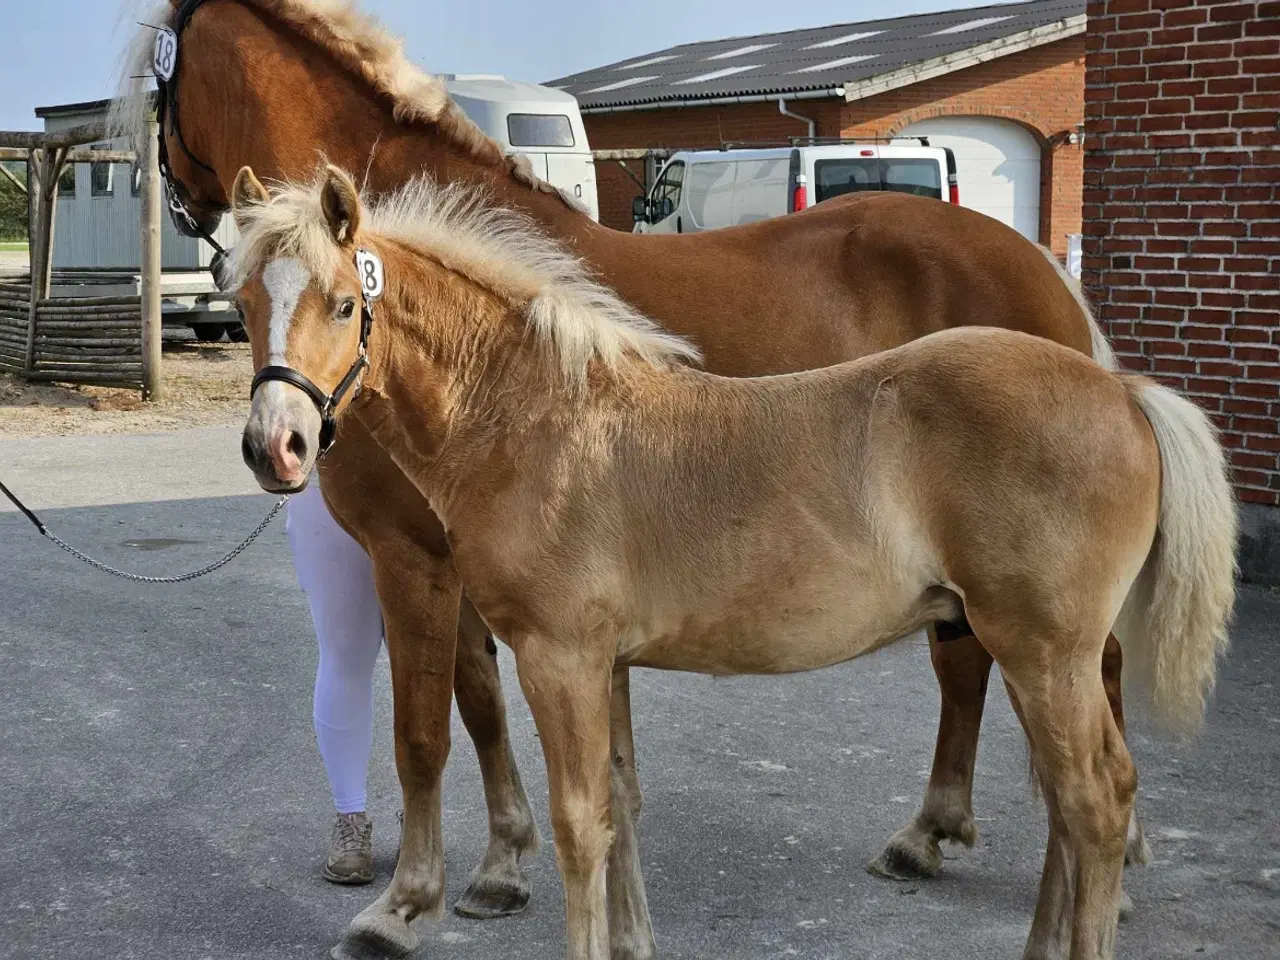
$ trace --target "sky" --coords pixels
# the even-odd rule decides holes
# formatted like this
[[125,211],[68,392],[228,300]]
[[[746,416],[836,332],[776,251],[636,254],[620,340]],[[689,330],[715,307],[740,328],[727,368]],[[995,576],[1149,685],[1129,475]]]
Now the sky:
[[[540,82],[687,42],[805,27],[813,27],[981,5],[973,0],[897,0],[892,4],[855,0],[810,0],[799,6],[780,0],[680,0],[650,4],[567,0],[362,0],[361,7],[378,15],[391,30],[405,38],[408,56],[431,73],[501,73],[512,79]],[[101,99],[112,93],[116,61],[132,30],[139,6],[130,0],[41,0],[35,3],[6,3],[2,23],[9,38],[0,61],[0,130],[39,129],[33,110],[37,106]]]

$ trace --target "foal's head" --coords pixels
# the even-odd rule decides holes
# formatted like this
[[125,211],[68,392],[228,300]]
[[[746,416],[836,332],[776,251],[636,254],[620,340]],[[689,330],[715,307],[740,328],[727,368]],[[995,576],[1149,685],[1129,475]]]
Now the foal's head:
[[242,237],[233,254],[232,271],[240,307],[250,339],[256,373],[251,408],[242,443],[243,457],[265,489],[278,493],[303,489],[318,456],[332,440],[335,416],[350,403],[365,363],[366,319],[370,301],[382,292],[381,261],[372,250],[360,247],[362,209],[357,189],[347,174],[331,166],[312,188],[281,191],[272,198],[247,166],[241,170],[233,188],[233,212]]

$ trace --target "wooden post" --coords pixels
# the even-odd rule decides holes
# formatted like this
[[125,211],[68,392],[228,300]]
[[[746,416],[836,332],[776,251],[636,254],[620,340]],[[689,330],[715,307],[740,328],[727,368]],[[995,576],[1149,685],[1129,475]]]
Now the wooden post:
[[60,165],[59,150],[32,149],[28,170],[28,177],[35,189],[28,189],[32,221],[29,232],[30,284],[30,301],[26,348],[24,362],[24,374],[34,373],[38,303],[49,296],[52,266],[52,245]]
[[163,396],[162,362],[161,259],[161,180],[159,170],[159,125],[153,121],[148,124],[145,158],[141,171],[141,284],[143,396],[144,400],[160,400]]

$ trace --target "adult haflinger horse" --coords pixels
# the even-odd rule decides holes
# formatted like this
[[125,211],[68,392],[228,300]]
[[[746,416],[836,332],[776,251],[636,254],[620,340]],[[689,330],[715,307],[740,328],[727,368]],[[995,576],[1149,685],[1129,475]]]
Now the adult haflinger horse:
[[547,760],[557,854],[565,887],[569,957],[580,960],[649,954],[652,940],[634,833],[638,790],[631,758],[630,705],[611,696],[613,671],[635,665],[721,674],[794,672],[848,660],[934,622],[967,622],[1001,669],[1027,736],[1049,812],[1049,845],[1026,957],[1114,957],[1118,897],[1136,775],[1100,679],[1101,651],[1114,624],[1159,716],[1184,727],[1199,723],[1234,596],[1236,513],[1222,452],[1205,413],[1147,378],[1109,372],[1074,350],[1020,333],[984,327],[945,331],[861,360],[811,372],[756,379],[724,379],[683,365],[698,354],[591,279],[579,260],[537,232],[525,218],[423,177],[366,211],[347,175],[331,166],[314,184],[266,191],[246,167],[233,190],[241,238],[232,266],[258,369],[245,436],[246,460],[267,490],[305,485],[328,416],[357,418],[415,484],[442,522],[470,599],[488,624],[511,644]]
[[[215,227],[241,165],[250,164],[266,179],[309,177],[321,155],[360,173],[374,195],[395,188],[425,169],[441,181],[483,185],[501,203],[524,211],[571,248],[628,303],[699,345],[707,370],[735,377],[796,371],[853,359],[951,326],[992,325],[1024,330],[1105,360],[1106,344],[1057,266],[1013,230],[971,211],[902,194],[861,194],[826,202],[802,214],[696,236],[635,236],[601,228],[500,150],[467,119],[438,82],[409,63],[395,40],[343,0],[187,0],[141,17],[151,25],[172,25],[179,33],[163,133],[171,178],[200,231]],[[352,935],[399,925],[399,949],[413,942],[405,921],[439,908],[444,884],[438,789],[448,748],[447,715],[451,674],[464,721],[478,748],[490,814],[490,849],[463,899],[470,913],[501,913],[528,898],[517,860],[537,836],[509,750],[495,662],[484,653],[483,626],[465,601],[440,526],[415,488],[358,423],[349,419],[319,473],[328,507],[371,556],[383,608],[396,700],[397,763],[407,807],[400,860],[391,888],[353,925]],[[877,859],[877,870],[905,876],[931,875],[941,867],[939,840],[975,841],[970,789],[991,656],[970,634],[944,623],[945,644],[931,631],[930,653],[943,694],[935,762],[922,808]],[[1112,640],[1104,653],[1103,674],[1120,728],[1120,649]],[[116,118],[136,132],[145,116],[144,83],[135,80]],[[123,73],[138,77],[151,70],[153,31],[143,27]],[[1136,830],[1130,850],[1139,858],[1144,847]]]

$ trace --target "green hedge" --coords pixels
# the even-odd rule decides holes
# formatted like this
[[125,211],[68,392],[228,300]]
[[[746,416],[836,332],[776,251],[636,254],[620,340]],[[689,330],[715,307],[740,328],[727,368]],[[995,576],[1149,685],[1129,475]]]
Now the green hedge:
[[[19,190],[6,178],[0,176],[0,241],[26,240],[28,236],[27,211],[27,199],[25,194]],[[26,174],[26,163],[6,164],[12,172],[25,182]]]

